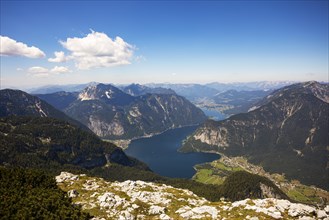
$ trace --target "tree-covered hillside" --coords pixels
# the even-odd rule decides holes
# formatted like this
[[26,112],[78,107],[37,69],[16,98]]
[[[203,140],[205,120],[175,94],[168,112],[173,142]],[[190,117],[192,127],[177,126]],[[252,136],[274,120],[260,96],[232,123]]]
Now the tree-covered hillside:
[[71,199],[66,195],[68,194],[57,187],[55,179],[51,176],[39,171],[19,168],[12,168],[0,167],[0,219],[72,219],[76,220],[81,219],[90,219],[90,215],[81,211],[81,209],[77,206],[73,206]]

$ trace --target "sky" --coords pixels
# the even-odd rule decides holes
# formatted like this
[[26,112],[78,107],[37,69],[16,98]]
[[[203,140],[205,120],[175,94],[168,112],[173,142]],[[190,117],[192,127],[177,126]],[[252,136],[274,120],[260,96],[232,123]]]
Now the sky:
[[261,81],[306,81],[311,80],[328,81],[328,1],[183,1],[28,1],[1,0],[0,22],[1,42],[0,46],[1,72],[1,89],[8,87],[23,88],[59,84],[75,84],[91,82],[98,82],[119,84],[160,82],[179,83],[238,82]]

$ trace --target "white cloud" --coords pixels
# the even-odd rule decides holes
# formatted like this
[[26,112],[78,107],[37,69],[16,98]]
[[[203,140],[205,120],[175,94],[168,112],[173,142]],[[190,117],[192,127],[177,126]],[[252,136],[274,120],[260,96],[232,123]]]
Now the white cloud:
[[[71,52],[71,54],[65,58],[74,60],[77,68],[80,69],[88,69],[98,67],[107,67],[119,65],[123,65],[130,64],[130,60],[133,54],[135,48],[131,45],[127,43],[121,38],[117,37],[113,40],[104,33],[102,33],[93,31],[86,36],[82,38],[67,38],[66,42],[62,41],[60,42],[63,46],[65,48]],[[57,54],[55,59],[59,59]]]
[[36,67],[32,67],[28,69],[28,72],[31,73],[45,73],[49,72],[49,70],[43,67],[35,66]]
[[40,58],[45,57],[45,53],[38,48],[33,46],[30,47],[25,44],[21,42],[18,42],[8,37],[4,36],[0,36],[0,55],[3,56],[23,56],[31,58]]
[[64,73],[71,72],[67,67],[61,66],[56,66],[49,71],[52,73],[58,74],[60,73]]
[[65,55],[63,51],[57,52],[58,51],[54,52],[55,58],[49,58],[48,61],[51,62],[57,62],[55,63],[65,62],[67,61],[67,57],[66,59]]
[[46,68],[38,66],[34,66],[36,67],[31,67],[28,69],[28,73],[34,76],[39,77],[46,77],[51,75],[64,73],[71,72],[67,67],[61,66],[56,66],[50,70]]

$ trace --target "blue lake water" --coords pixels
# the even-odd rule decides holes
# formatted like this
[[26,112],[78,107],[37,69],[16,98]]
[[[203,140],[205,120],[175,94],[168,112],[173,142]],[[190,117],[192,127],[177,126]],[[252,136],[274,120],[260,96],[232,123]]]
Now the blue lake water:
[[182,142],[186,137],[194,132],[197,126],[191,126],[169,130],[161,134],[148,138],[144,138],[133,140],[125,151],[127,155],[137,158],[145,163],[155,172],[163,176],[178,178],[191,178],[195,173],[193,166],[197,164],[208,162],[218,159],[220,156],[216,154],[200,153],[181,153],[177,151],[181,146]]
[[210,117],[212,119],[217,121],[225,119],[228,117],[227,115],[223,114],[222,113],[218,111],[205,108],[201,108],[203,112],[204,112],[206,116]]

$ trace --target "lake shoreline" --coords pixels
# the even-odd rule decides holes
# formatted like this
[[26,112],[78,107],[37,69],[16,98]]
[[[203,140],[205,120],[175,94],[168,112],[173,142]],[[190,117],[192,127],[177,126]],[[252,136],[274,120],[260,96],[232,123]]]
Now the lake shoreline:
[[183,153],[179,152],[178,150],[182,145],[183,140],[197,129],[197,125],[192,125],[168,130],[152,137],[142,138],[137,139],[130,143],[130,146],[124,151],[127,155],[135,158],[147,164],[154,172],[164,176],[175,178],[181,178],[190,179],[195,173],[194,165],[213,161],[219,159],[221,155],[210,153],[197,152]]
[[104,141],[113,143],[123,150],[129,149],[128,148],[129,146],[132,141],[141,139],[145,138],[149,138],[153,137],[157,135],[160,135],[168,131],[181,128],[197,126],[199,126],[203,123],[199,123],[201,124],[197,124],[185,125],[176,127],[172,127],[160,132],[148,134],[142,136],[136,137],[129,139],[115,139],[117,140],[109,139],[101,139]]

